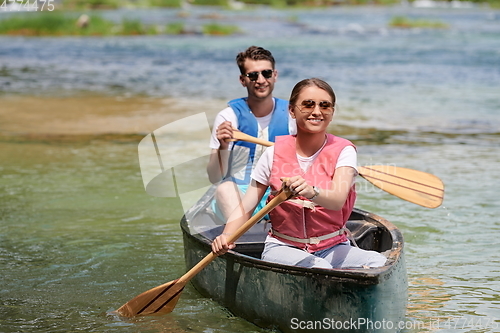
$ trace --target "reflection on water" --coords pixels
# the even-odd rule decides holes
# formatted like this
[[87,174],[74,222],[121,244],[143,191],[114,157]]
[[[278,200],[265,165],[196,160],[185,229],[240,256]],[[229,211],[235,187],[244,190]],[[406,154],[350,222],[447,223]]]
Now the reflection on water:
[[[233,315],[188,286],[173,313],[167,316],[125,319],[106,314],[141,292],[181,276],[185,270],[179,221],[184,211],[179,198],[157,198],[146,195],[139,168],[138,143],[146,134],[174,121],[205,111],[210,123],[228,99],[244,94],[234,62],[235,53],[253,44],[269,47],[277,57],[279,74],[276,96],[287,98],[293,84],[304,77],[321,76],[333,84],[340,102],[330,131],[354,141],[358,147],[360,165],[387,164],[425,171],[439,176],[445,183],[445,201],[437,210],[427,210],[390,196],[359,179],[357,207],[382,215],[401,229],[405,238],[409,288],[408,320],[426,324],[409,332],[498,332],[500,297],[498,190],[500,185],[499,104],[497,88],[500,84],[498,41],[500,26],[497,12],[482,10],[445,11],[396,8],[342,8],[293,12],[299,22],[291,24],[285,11],[223,13],[254,33],[242,37],[208,38],[203,36],[123,38],[22,38],[0,37],[0,267],[0,319],[2,332],[259,332],[263,331]],[[447,31],[391,30],[385,24],[391,16],[399,13],[443,19],[452,27]],[[208,141],[204,146],[187,126],[174,143],[191,152],[208,153]],[[185,170],[202,178],[205,172],[201,160]],[[438,319],[449,319],[456,326],[432,325]],[[170,12],[158,10],[150,20],[160,20]],[[148,11],[137,11],[137,17],[148,17]]]
[[408,307],[407,314],[409,317],[413,317],[413,314],[416,314],[417,318],[421,317],[420,313],[425,312],[433,313],[443,307],[446,302],[450,300],[450,295],[446,294],[446,290],[444,287],[444,282],[434,277],[414,276],[409,283],[412,287],[410,290],[410,298],[414,300]]

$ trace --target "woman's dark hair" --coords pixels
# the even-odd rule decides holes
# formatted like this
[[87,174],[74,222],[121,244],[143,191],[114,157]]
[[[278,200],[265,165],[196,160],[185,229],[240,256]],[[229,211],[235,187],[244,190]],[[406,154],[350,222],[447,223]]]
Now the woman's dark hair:
[[330,96],[334,105],[335,105],[336,101],[336,97],[334,92],[330,85],[322,79],[316,78],[308,78],[310,79],[305,79],[297,83],[292,90],[289,101],[289,103],[291,106],[296,104],[299,95],[304,89],[308,87],[315,86],[327,92]]

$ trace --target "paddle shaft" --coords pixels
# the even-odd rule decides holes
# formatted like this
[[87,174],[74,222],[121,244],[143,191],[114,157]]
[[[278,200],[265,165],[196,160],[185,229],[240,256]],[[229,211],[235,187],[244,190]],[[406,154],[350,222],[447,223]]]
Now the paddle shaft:
[[[119,308],[116,312],[125,317],[131,317],[139,315],[146,315],[170,313],[174,308],[186,284],[197,274],[218,256],[211,252],[206,256],[179,279],[158,286],[140,294],[129,301]],[[284,201],[293,196],[293,193],[287,188],[283,187],[273,199],[265,206],[241,226],[231,235],[227,239],[228,243],[233,243],[273,209]]]
[[[291,197],[293,193],[287,190],[282,189],[270,202],[254,215],[240,227],[231,235],[227,239],[227,243],[233,243],[251,228],[255,224],[259,221],[272,210],[280,204]],[[215,253],[211,252],[202,259],[199,263],[194,266],[177,281],[184,283],[188,282],[190,280],[211,262],[218,257]]]

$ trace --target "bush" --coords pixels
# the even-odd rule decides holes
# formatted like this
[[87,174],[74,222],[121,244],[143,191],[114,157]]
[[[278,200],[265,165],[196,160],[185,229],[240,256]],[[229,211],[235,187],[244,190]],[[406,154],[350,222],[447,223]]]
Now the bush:
[[17,15],[4,20],[0,20],[0,34],[20,35],[31,36],[51,36],[74,35],[109,35],[114,24],[96,15],[91,15],[89,25],[83,29],[76,26],[77,17],[65,15],[59,12],[34,12]]
[[402,28],[428,28],[439,29],[448,28],[448,25],[442,22],[423,19],[411,19],[406,17],[400,16],[394,16],[389,23],[389,26],[393,27]]
[[203,32],[204,34],[215,35],[228,35],[233,34],[239,32],[239,28],[237,26],[227,25],[223,25],[216,23],[211,23],[203,26]]
[[177,8],[181,7],[181,0],[149,0],[149,4],[152,6],[157,7],[166,7]]

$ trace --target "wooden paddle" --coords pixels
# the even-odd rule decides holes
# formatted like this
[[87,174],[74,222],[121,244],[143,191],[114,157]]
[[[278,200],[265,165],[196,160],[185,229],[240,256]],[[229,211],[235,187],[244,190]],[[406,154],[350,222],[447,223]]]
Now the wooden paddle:
[[[211,251],[207,256],[180,278],[161,285],[142,293],[129,301],[119,308],[116,312],[125,317],[131,317],[141,315],[166,314],[171,312],[174,308],[186,284],[197,274],[218,256]],[[277,206],[286,200],[292,197],[293,193],[287,188],[282,188],[274,198],[265,206],[240,227],[234,234],[228,237],[227,242],[230,243],[234,242],[252,227],[256,223]]]
[[[442,204],[444,193],[444,184],[437,176],[420,171],[400,167],[385,165],[375,165],[371,166],[358,167],[358,174],[374,185],[381,189],[402,199],[427,208],[436,208]],[[233,129],[233,139],[228,141],[235,141],[240,140],[271,147],[274,143],[248,135],[238,130]]]

